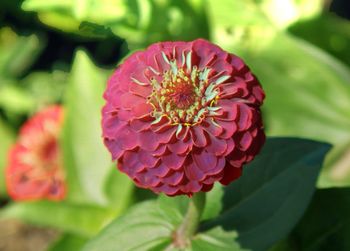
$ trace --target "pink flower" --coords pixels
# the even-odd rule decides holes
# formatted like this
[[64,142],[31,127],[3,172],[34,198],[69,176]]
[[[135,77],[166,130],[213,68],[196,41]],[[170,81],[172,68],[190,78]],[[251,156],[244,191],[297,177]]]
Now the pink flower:
[[120,65],[109,80],[104,96],[106,103],[102,111],[102,122],[104,142],[112,155],[113,160],[118,160],[118,168],[125,173],[140,187],[150,189],[157,193],[162,192],[170,196],[182,194],[190,195],[200,191],[209,191],[213,186],[214,182],[218,181],[225,185],[238,178],[241,174],[242,165],[251,161],[261,148],[265,141],[260,110],[264,97],[264,93],[258,81],[241,59],[202,39],[189,42],[161,42],[152,45],[145,50],[133,54]]
[[8,159],[8,165],[6,171],[6,179],[8,194],[15,200],[36,200],[40,199],[61,200],[65,197],[66,190],[60,148],[58,144],[58,139],[63,120],[63,112],[61,106],[51,106],[39,112],[29,119],[21,128],[18,139],[16,143],[9,152]]

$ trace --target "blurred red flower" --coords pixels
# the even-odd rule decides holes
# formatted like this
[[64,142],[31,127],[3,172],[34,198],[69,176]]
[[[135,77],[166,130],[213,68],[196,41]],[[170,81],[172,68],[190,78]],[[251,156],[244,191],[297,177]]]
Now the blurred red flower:
[[10,149],[8,157],[8,165],[6,171],[6,179],[8,194],[15,200],[36,200],[40,199],[57,200],[62,200],[65,196],[66,190],[60,149],[58,139],[63,120],[63,111],[61,106],[51,106],[39,112],[32,117],[21,127],[16,144]]
[[102,111],[102,124],[104,141],[114,160],[118,160],[118,168],[129,176],[140,187],[150,189],[157,193],[162,192],[168,195],[191,194],[201,191],[209,191],[217,180],[225,185],[240,177],[242,165],[252,160],[264,143],[265,139],[260,110],[264,97],[264,93],[257,79],[240,58],[223,50],[210,42],[200,39],[190,42],[162,42],[154,44],[145,50],[134,53],[120,65],[109,80],[104,96],[106,103]]

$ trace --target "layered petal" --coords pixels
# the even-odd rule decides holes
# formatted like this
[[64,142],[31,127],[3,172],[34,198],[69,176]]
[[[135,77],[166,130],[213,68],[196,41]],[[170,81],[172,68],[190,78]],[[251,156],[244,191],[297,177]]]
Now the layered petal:
[[152,45],[145,50],[133,54],[120,65],[109,80],[104,96],[106,103],[102,111],[102,124],[104,141],[114,160],[119,162],[118,169],[130,176],[137,186],[151,190],[157,193],[164,193],[170,196],[185,194],[189,196],[200,191],[209,191],[216,181],[226,185],[241,176],[242,166],[252,160],[264,143],[265,138],[260,109],[265,96],[258,80],[242,60],[238,57],[203,39],[199,39],[191,42],[161,42]]
[[[58,139],[63,120],[63,111],[61,106],[52,106],[44,109],[36,114],[23,124],[20,130],[19,136],[15,144],[8,153],[8,165],[5,172],[7,189],[10,196],[15,200],[38,200],[42,199],[55,200],[60,200],[64,199],[66,192],[66,187],[65,183],[61,152]],[[108,128],[114,127],[108,124],[111,122],[107,118],[107,134],[111,134]]]

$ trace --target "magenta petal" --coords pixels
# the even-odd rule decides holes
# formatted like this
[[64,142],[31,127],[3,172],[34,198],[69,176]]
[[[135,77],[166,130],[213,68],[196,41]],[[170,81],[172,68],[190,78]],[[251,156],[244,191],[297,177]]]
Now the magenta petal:
[[223,156],[227,156],[229,154],[233,151],[235,147],[235,143],[233,139],[231,138],[230,138],[226,140],[227,147],[226,151],[223,154]]
[[[136,178],[143,187],[150,188],[157,186],[161,182],[160,178],[155,175],[148,170],[142,173],[138,173],[136,176]],[[152,170],[151,168],[150,170]]]
[[226,140],[224,139],[217,138],[211,135],[209,135],[210,137],[210,141],[207,146],[206,149],[208,152],[214,153],[216,156],[220,156],[223,155],[227,148]]
[[248,89],[247,84],[241,77],[235,77],[233,82],[223,84],[222,86],[221,84],[221,91],[220,96],[225,99],[238,98],[244,99],[249,93]]
[[151,86],[142,86],[137,84],[133,84],[131,85],[130,85],[129,89],[131,93],[137,96],[142,96],[140,97],[146,98],[151,94],[152,90]]
[[176,194],[178,192],[179,188],[178,186],[173,186],[166,184],[161,184],[163,185],[152,188],[153,191],[157,193],[164,192],[166,194],[171,196]]
[[233,135],[237,130],[237,126],[235,122],[231,121],[218,121],[218,124],[224,129],[222,134],[219,137],[223,139],[227,139],[232,137]]
[[152,154],[152,152],[148,152],[143,150],[139,150],[138,154],[138,158],[140,162],[144,165],[148,167],[154,167],[159,160],[159,158],[154,157]]
[[189,131],[190,127],[188,126],[184,126],[180,132],[181,133],[176,134],[176,137],[177,139],[182,141],[183,140],[186,138],[187,138]]
[[227,83],[220,86],[221,90],[220,95],[220,97],[224,99],[235,98],[241,98],[242,96],[240,90],[237,85],[236,86],[234,82],[230,82],[232,83]]
[[186,194],[190,194],[199,192],[201,190],[202,186],[198,181],[192,180],[190,181],[186,184],[182,186],[181,187],[182,192]]
[[161,144],[163,145],[159,145],[156,150],[153,151],[153,156],[157,156],[155,157],[162,156],[167,150],[167,148],[165,144]]
[[157,140],[160,143],[169,143],[174,136],[176,131],[176,128],[174,127],[172,127],[167,130],[161,133],[154,133],[154,137],[153,140]]
[[234,180],[240,177],[242,172],[241,169],[242,168],[233,167],[235,166],[226,165],[224,169],[224,173],[223,177],[220,181],[223,185],[227,185]]
[[197,166],[206,173],[210,170],[214,168],[216,168],[215,167],[217,163],[217,157],[213,154],[208,152],[204,150],[203,151],[196,153],[192,153],[192,157]]
[[201,147],[205,147],[207,144],[207,139],[205,135],[202,127],[200,126],[193,126],[190,131],[192,135],[192,139],[195,146],[201,148]]
[[130,126],[133,130],[137,132],[141,132],[149,129],[150,127],[150,123],[146,121],[143,121],[139,119],[135,119],[131,121],[130,122]]
[[177,185],[181,182],[182,182],[184,176],[184,172],[182,171],[177,171],[179,172],[174,172],[171,174],[163,178],[162,181],[167,184],[172,186],[176,186]]
[[250,134],[249,132],[245,132],[242,137],[240,141],[240,150],[245,151],[249,148],[252,143],[253,139],[253,138]]
[[258,85],[254,86],[252,92],[253,90],[253,95],[254,95],[257,101],[258,102],[254,102],[260,104],[262,103],[265,96],[265,95],[260,85],[256,84]]
[[162,192],[170,196],[185,194],[190,196],[199,191],[208,192],[213,186],[214,182],[218,181],[227,184],[240,176],[242,165],[252,160],[259,151],[265,140],[260,108],[264,98],[264,93],[257,79],[241,59],[202,39],[189,42],[161,42],[151,45],[145,50],[134,53],[121,64],[109,80],[104,96],[106,104],[102,110],[103,139],[113,158],[120,162],[119,168],[130,176],[137,186],[150,189],[157,193]]
[[102,123],[103,125],[103,132],[106,138],[110,138],[111,139],[116,138],[117,134],[120,130],[122,128],[125,126],[125,122],[123,121],[121,121],[115,116],[110,115],[105,117]]
[[159,177],[163,177],[165,176],[171,171],[167,166],[160,162],[160,164],[158,164],[154,167],[148,169],[148,173],[151,175]]
[[160,120],[158,122],[154,123],[154,121],[151,125],[151,129],[155,132],[159,132],[160,133],[168,130],[172,128],[173,128],[170,121],[168,117],[164,116],[162,116]]
[[112,159],[115,160],[119,159],[124,152],[124,151],[120,146],[115,140],[111,140],[107,138],[105,138],[104,141],[104,143],[108,149],[111,153],[112,155]]
[[129,126],[125,126],[119,131],[121,131],[116,139],[116,140],[120,145],[122,149],[127,150],[131,150],[135,148],[139,145],[139,142],[135,136],[136,132],[132,130]]
[[179,154],[183,154],[189,152],[191,150],[192,146],[192,142],[190,140],[186,142],[179,140],[172,144],[168,144],[167,146],[169,150],[173,153]]
[[251,108],[250,108],[245,104],[238,104],[239,110],[239,118],[237,124],[238,122],[238,127],[240,131],[247,130],[251,125],[251,120],[253,116],[252,113]]
[[143,132],[138,134],[139,144],[141,148],[147,151],[155,151],[160,143],[157,139],[156,134],[151,131],[145,131]]
[[218,104],[222,109],[223,110],[223,114],[221,116],[217,116],[216,119],[226,121],[232,121],[236,118],[238,114],[238,110],[237,106],[233,101],[225,100],[221,100]]
[[117,115],[119,120],[120,119],[122,121],[128,121],[133,118],[133,116],[132,112],[129,111],[131,110],[124,109],[122,110],[118,110]]
[[132,109],[133,113],[136,118],[139,118],[147,115],[151,113],[152,111],[152,106],[148,104],[142,103],[141,104],[135,105]]
[[194,180],[199,181],[204,179],[205,178],[205,174],[197,165],[193,160],[192,162],[187,165],[184,166],[185,173],[187,178],[190,180]]
[[223,129],[218,123],[214,122],[216,121],[212,118],[205,120],[205,126],[203,122],[203,129],[209,133],[210,134],[217,137],[218,136],[223,133]]
[[145,99],[141,97],[134,95],[130,93],[125,93],[120,96],[121,107],[126,108],[130,108],[137,105],[146,103],[145,102]]
[[136,173],[137,173],[143,170],[145,167],[138,159],[137,153],[130,151],[126,151],[123,156],[123,158],[121,162],[119,163],[118,168],[126,173],[131,177],[135,177]]
[[174,153],[170,153],[166,155],[164,155],[161,157],[162,163],[170,169],[177,170],[178,170],[183,167],[186,157],[184,156],[180,156]]

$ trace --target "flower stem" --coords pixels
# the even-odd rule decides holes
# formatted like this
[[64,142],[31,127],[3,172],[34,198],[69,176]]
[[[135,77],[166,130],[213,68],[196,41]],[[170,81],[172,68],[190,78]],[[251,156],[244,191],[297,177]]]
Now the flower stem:
[[182,223],[176,231],[174,237],[174,245],[179,248],[184,248],[189,246],[190,244],[190,239],[193,237],[197,230],[200,222],[201,215],[202,215],[205,204],[205,193],[201,192],[199,192],[194,195],[190,201],[189,204],[186,215],[185,216]]

